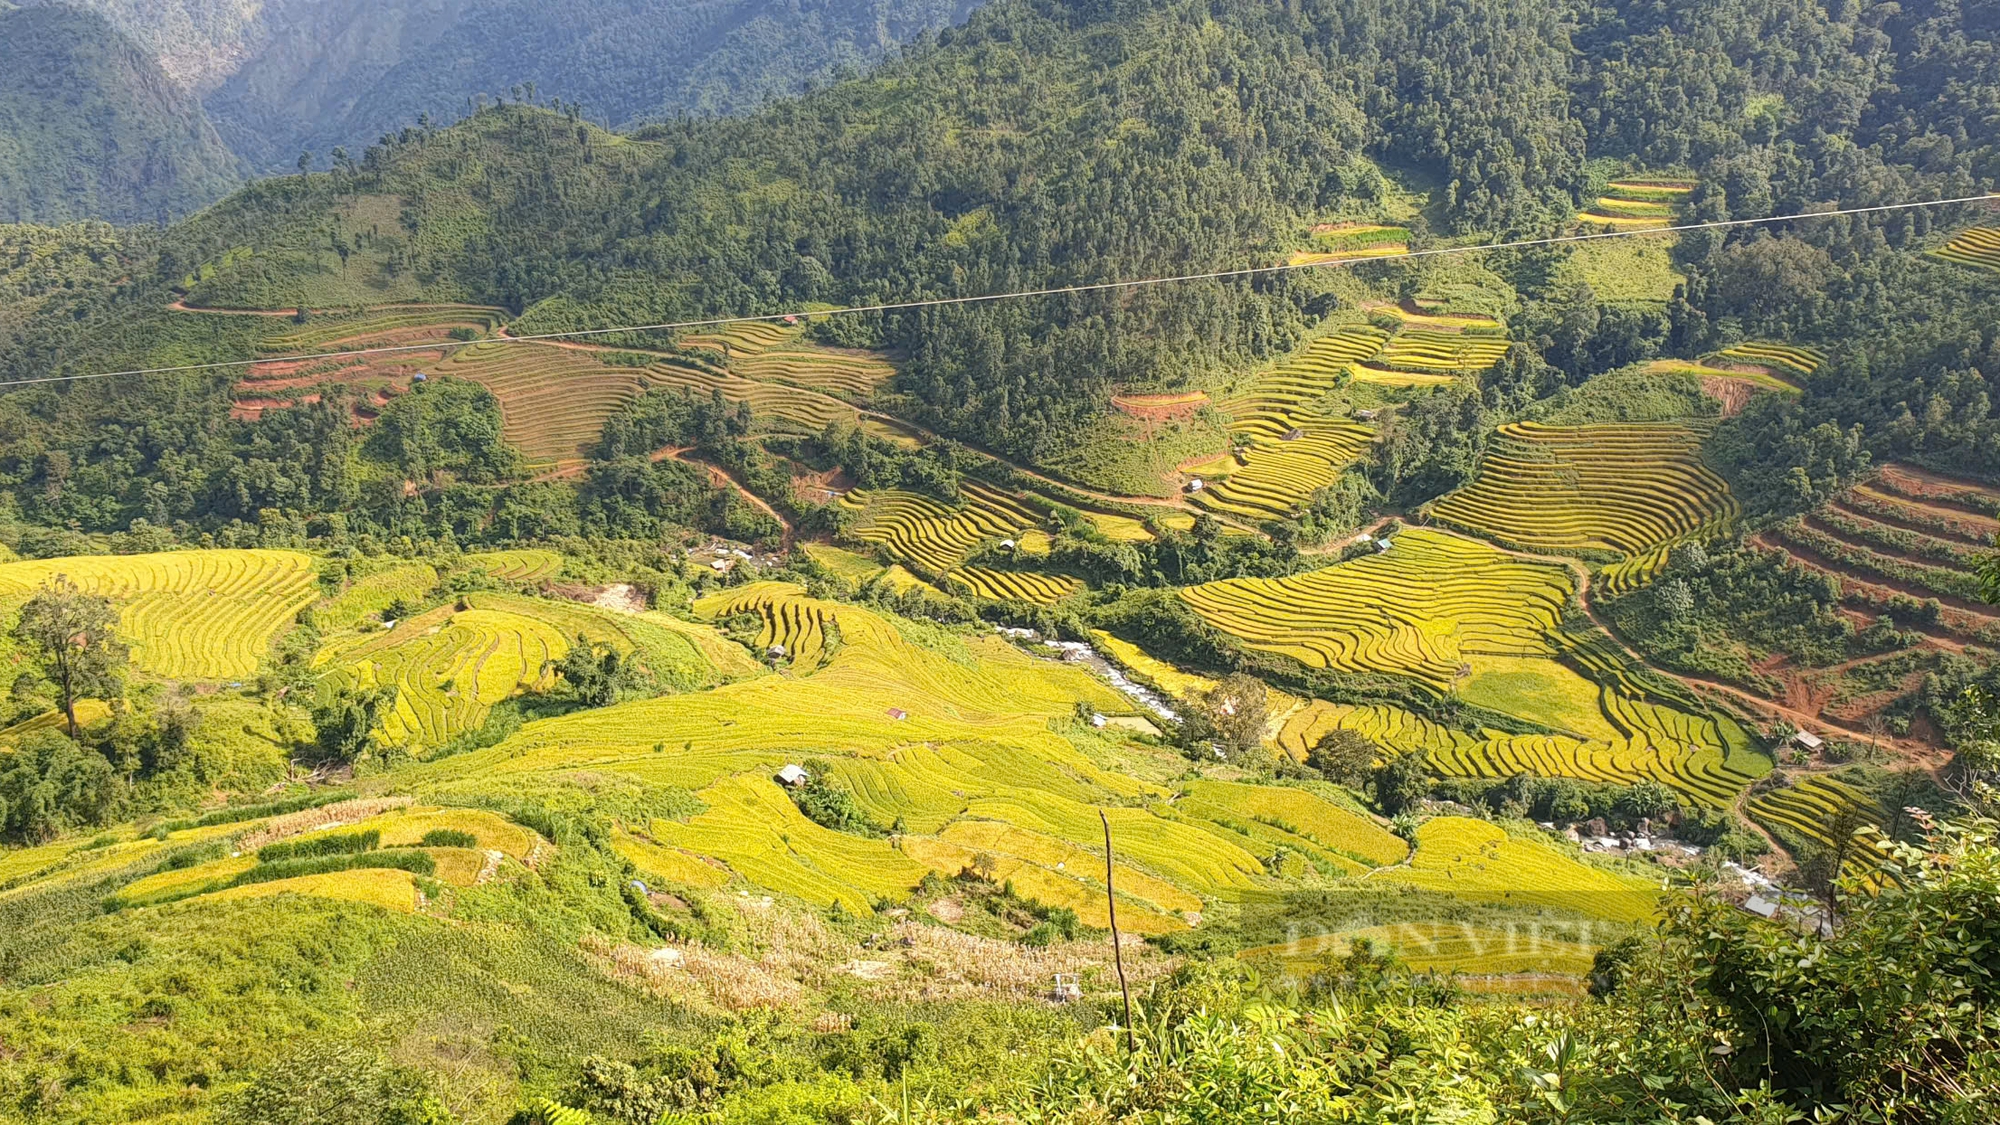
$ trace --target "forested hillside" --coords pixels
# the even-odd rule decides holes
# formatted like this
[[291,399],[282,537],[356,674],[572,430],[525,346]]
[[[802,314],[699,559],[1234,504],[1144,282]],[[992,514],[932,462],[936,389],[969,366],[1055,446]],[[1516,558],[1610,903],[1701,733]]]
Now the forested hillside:
[[0,10],[0,221],[52,223],[92,217],[122,223],[162,223],[217,198],[241,180],[242,167],[209,124],[197,99],[163,74],[156,61],[103,19],[65,7]]
[[[1546,5],[1389,9],[1307,4],[1298,15],[1251,6],[1211,13],[1173,5],[1103,14],[1055,4],[1008,4],[881,73],[741,120],[657,126],[613,153],[519,110],[485,119],[434,144],[412,130],[331,178],[264,189],[179,235],[155,281],[161,284],[278,221],[294,228],[344,195],[410,192],[481,212],[477,233],[446,224],[425,235],[424,291],[508,307],[533,331],[780,309],[808,302],[865,303],[1238,266],[1274,260],[1319,218],[1383,216],[1395,208],[1377,164],[1408,165],[1428,188],[1418,238],[1546,230],[1593,190],[1584,156],[1670,162],[1705,171],[1689,214],[1707,219],[1965,192],[1993,159],[1992,127],[1976,107],[1931,94],[1978,83],[1980,24],[1943,37],[1935,17],[1832,21],[1812,5],[1770,0],[1688,19],[1692,34],[1727,36],[1677,70],[1651,59],[1686,39],[1637,8],[1597,7],[1572,59]],[[882,344],[909,356],[899,383],[926,424],[1030,459],[1068,442],[1104,407],[1111,385],[1173,389],[1293,346],[1311,321],[1316,281],[1280,276],[1260,281],[905,314],[837,329],[845,342]],[[1955,318],[1894,316],[1903,329],[1884,334],[1883,285],[1926,304],[1981,279],[1871,250],[1922,236],[1943,214],[1918,213],[1850,224],[1810,224],[1783,238],[1702,236],[1683,247],[1685,294],[1652,323],[1559,307],[1579,295],[1546,273],[1536,349],[1570,381],[1668,349],[1690,353],[1731,337],[1795,333],[1855,340],[1913,379],[1932,379]],[[506,157],[474,166],[445,154],[469,145],[500,145]],[[1810,104],[1838,107],[1839,144]],[[263,285],[255,297],[275,306],[295,296]],[[1814,275],[1810,294],[1784,289],[1803,273]],[[1654,137],[1633,136],[1635,121],[1661,122]]]

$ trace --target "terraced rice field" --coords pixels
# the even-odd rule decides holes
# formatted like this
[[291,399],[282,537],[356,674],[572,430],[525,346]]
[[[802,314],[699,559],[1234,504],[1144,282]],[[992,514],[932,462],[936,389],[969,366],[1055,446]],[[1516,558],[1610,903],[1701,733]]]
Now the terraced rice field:
[[[1332,729],[1351,729],[1393,753],[1422,753],[1440,775],[1495,779],[1522,774],[1622,783],[1653,779],[1709,807],[1724,808],[1771,765],[1732,721],[1711,714],[1698,699],[1671,682],[1648,677],[1599,634],[1570,625],[1549,633],[1550,594],[1562,591],[1560,576],[1550,575],[1551,588],[1525,604],[1549,606],[1540,616],[1497,627],[1482,639],[1446,617],[1420,620],[1422,631],[1405,624],[1425,658],[1418,662],[1399,653],[1331,666],[1418,677],[1440,692],[1453,691],[1461,700],[1549,728],[1547,734],[1515,735],[1495,730],[1472,732],[1441,724],[1394,705],[1275,701],[1274,742],[1297,761]],[[1370,613],[1378,620],[1424,608],[1401,590],[1385,589],[1362,609],[1349,611],[1363,623],[1347,625],[1342,642],[1352,648],[1377,639],[1362,636]],[[1272,597],[1272,613],[1304,621],[1301,596]],[[1541,652],[1500,652],[1502,646],[1520,647],[1520,637],[1544,647]],[[1418,575],[1458,573],[1457,567],[1412,568]],[[1206,611],[1203,617],[1240,636],[1245,634]],[[1501,579],[1504,588],[1521,589],[1520,579]],[[1439,633],[1450,640],[1443,645],[1431,641]]]
[[1373,320],[1392,320],[1403,327],[1443,332],[1469,332],[1479,335],[1505,335],[1505,326],[1500,320],[1482,314],[1427,310],[1421,307],[1412,299],[1401,303],[1365,302],[1361,306]]
[[1891,464],[1885,466],[1872,484],[1899,497],[1924,504],[1956,509],[1990,519],[2000,517],[2000,490],[1988,485],[1951,479],[1910,466]]
[[1445,726],[1405,709],[1385,704],[1337,704],[1315,699],[1286,715],[1275,737],[1278,747],[1302,762],[1310,749],[1326,734],[1335,729],[1351,729],[1393,752],[1420,752],[1474,743],[1477,737],[1455,728]]
[[[1750,751],[1740,732],[1726,729],[1693,699],[1668,701],[1652,698],[1644,688],[1597,669],[1601,680],[1595,705],[1601,712],[1589,735],[1510,735],[1493,730],[1474,735],[1387,704],[1345,705],[1314,701],[1287,716],[1277,733],[1278,748],[1299,759],[1332,728],[1351,729],[1393,752],[1423,752],[1432,770],[1443,776],[1495,779],[1524,774],[1626,784],[1648,779],[1666,785],[1696,803],[1715,808],[1727,808],[1752,781],[1770,768],[1769,760]],[[1514,712],[1531,721],[1574,720],[1574,716],[1536,714],[1531,708],[1515,707]]]
[[[1168,815],[1155,809],[1107,808],[1117,853],[1126,861],[1194,892],[1225,898],[1239,898],[1262,887],[1266,871],[1262,859],[1226,828],[1205,821]],[[969,803],[968,816],[1001,820],[1047,835],[1055,835],[1087,847],[1092,839],[1102,840],[1096,806],[1045,792],[1028,792],[979,798]]]
[[[990,876],[995,882],[1012,885],[1017,893],[1047,905],[1071,908],[1086,925],[1105,929],[1109,923],[1103,877],[1103,856],[1055,837],[998,821],[973,819],[957,821],[935,836],[901,836],[896,846],[926,867],[949,878],[979,867],[982,861],[991,864]],[[1121,929],[1129,925],[1137,933],[1153,934],[1185,929],[1181,914],[1200,912],[1203,899],[1169,882],[1120,863],[1114,866]]]
[[1336,387],[1339,377],[1353,364],[1377,355],[1390,341],[1390,334],[1370,326],[1356,325],[1341,328],[1310,342],[1296,355],[1256,378],[1248,389],[1224,402],[1223,409],[1236,423],[1254,427],[1247,432],[1275,436],[1286,431],[1321,398]]
[[1824,350],[1807,346],[1762,342],[1747,342],[1726,348],[1709,357],[1709,363],[1739,365],[1763,369],[1781,377],[1801,380],[1811,377],[1828,359]]
[[867,416],[860,419],[859,427],[863,432],[904,449],[916,449],[928,444],[928,439],[921,430],[896,420],[874,416]]
[[1138,646],[1103,630],[1092,630],[1093,645],[1109,659],[1143,682],[1151,685],[1172,698],[1184,700],[1213,690],[1217,685],[1217,681],[1197,674],[1185,672],[1166,662],[1153,657]]
[[258,348],[268,355],[325,350],[327,345],[382,341],[391,336],[399,343],[444,339],[451,328],[469,328],[483,334],[497,328],[506,312],[494,307],[463,305],[428,305],[424,306],[385,306],[357,316],[317,318],[294,330],[263,339]]
[[1566,631],[1565,661],[1591,677],[1601,688],[1599,707],[1620,736],[1610,742],[1609,767],[1627,771],[1626,782],[1650,777],[1700,803],[1724,808],[1752,781],[1770,771],[1772,760],[1755,746],[1748,734],[1728,715],[1711,711],[1681,683],[1648,673],[1602,633],[1577,626]]
[[726,866],[673,847],[667,847],[619,828],[612,835],[613,848],[620,856],[628,860],[650,881],[662,881],[706,888],[722,887],[730,880],[730,872]]
[[[1560,735],[1499,736],[1432,751],[1426,756],[1433,769],[1445,776],[1496,779],[1525,774],[1627,785],[1652,780],[1675,790],[1699,804],[1714,808],[1727,807],[1758,775],[1750,768],[1731,765],[1721,752],[1693,737],[1677,741],[1648,739],[1642,729],[1658,727],[1643,721],[1632,724],[1642,732],[1616,742],[1586,742]],[[1707,719],[1666,710],[1664,725],[1693,729]]]
[[204,895],[207,901],[220,902],[292,894],[362,903],[401,913],[412,913],[416,910],[417,894],[415,878],[410,872],[390,869],[359,869],[247,884]]
[[1857,788],[1830,777],[1806,776],[1787,787],[1771,790],[1753,797],[1746,805],[1746,811],[1766,825],[1825,846],[1833,844],[1826,828],[1838,814],[1851,807],[1867,813],[1870,820],[1880,822],[1885,811],[1875,799]]
[[998,600],[1012,600],[1044,605],[1052,604],[1080,590],[1082,584],[1069,576],[1044,574],[1028,571],[1009,571],[978,567],[960,567],[949,574],[950,582],[976,597]]
[[884,840],[862,838],[830,830],[807,819],[779,786],[768,778],[744,773],[723,779],[699,792],[710,809],[685,823],[654,820],[651,833],[660,843],[718,859],[750,883],[825,907],[837,902],[857,916],[872,916],[874,901],[905,896],[928,870]]
[[1134,417],[1151,421],[1189,418],[1210,402],[1207,392],[1197,390],[1173,393],[1138,393],[1113,395],[1110,401],[1113,407]]
[[1860,483],[1836,500],[1835,506],[1855,514],[1927,534],[1944,541],[1975,547],[1988,545],[2000,531],[2000,520],[1992,511],[2000,497],[1970,489],[1938,491],[1900,474],[1893,464],[1871,480]]
[[838,617],[831,604],[808,599],[770,598],[759,591],[744,596],[711,601],[703,611],[720,619],[743,613],[754,613],[763,623],[752,645],[757,651],[767,653],[780,649],[796,674],[808,674],[816,669],[841,641]]
[[1297,510],[1318,489],[1329,485],[1340,471],[1357,460],[1373,436],[1373,430],[1347,419],[1323,417],[1314,407],[1356,363],[1381,351],[1389,334],[1367,326],[1349,326],[1316,339],[1293,358],[1257,378],[1249,388],[1224,404],[1232,434],[1246,445],[1235,468],[1191,497],[1196,505],[1208,510],[1255,521],[1283,518]]
[[[555,681],[547,663],[561,658],[579,635],[637,657],[668,689],[692,689],[713,683],[724,674],[755,674],[758,670],[741,650],[703,627],[648,614],[632,616],[567,602],[481,591],[463,596],[464,610],[449,604],[398,621],[393,629],[334,638],[316,654],[314,665],[326,687],[395,687],[395,707],[381,722],[388,743],[420,753],[482,726],[493,706],[518,693],[549,688]],[[711,658],[703,643],[718,644],[723,660]]]
[[1511,342],[1503,335],[1487,335],[1470,332],[1410,327],[1398,332],[1372,362],[1371,366],[1425,374],[1469,374],[1491,369],[1505,354]]
[[1821,510],[1778,527],[1768,537],[1807,566],[1836,574],[1852,593],[1883,592],[1876,602],[1894,593],[1919,599],[1936,598],[1953,607],[1940,624],[1975,641],[2000,624],[2000,611],[1983,602],[1972,569],[2000,530],[2000,490],[1944,478],[1902,466],[1888,465],[1874,478],[1849,489]]
[[817,391],[781,383],[760,381],[732,371],[724,373],[709,367],[688,362],[663,361],[647,369],[646,377],[657,385],[691,388],[699,396],[718,392],[730,403],[748,403],[760,425],[781,422],[816,431],[835,419],[854,423],[859,415],[851,404]]
[[1617,592],[1651,579],[1673,544],[1713,534],[1741,513],[1724,480],[1699,461],[1700,434],[1686,427],[1654,424],[1611,424],[1553,428],[1529,422],[1502,425],[1490,444],[1475,482],[1434,502],[1428,510],[1433,517],[1512,546],[1538,551],[1621,556],[1603,577],[1608,591]]
[[1400,226],[1351,222],[1323,224],[1311,232],[1311,248],[1295,252],[1290,259],[1292,265],[1306,265],[1362,258],[1396,256],[1408,254],[1408,230]]
[[[1879,827],[1886,822],[1888,810],[1866,792],[1835,778],[1811,775],[1799,778],[1791,785],[1759,794],[1744,804],[1745,812],[1775,833],[1789,848],[1804,845],[1831,848],[1835,843],[1827,827],[1848,810],[1858,810],[1869,824]],[[1854,842],[1843,869],[1847,875],[1880,878],[1878,863],[1884,857],[1875,843],[1865,839]]]
[[759,355],[769,351],[783,349],[798,343],[807,327],[802,323],[786,323],[781,319],[744,321],[723,326],[705,332],[684,334],[676,343],[685,348],[704,348],[723,353],[726,359]]
[[[1084,511],[1083,516],[1098,533],[1115,542],[1149,542],[1155,538],[1144,522],[1133,517],[1100,512]],[[1192,517],[1186,517],[1190,524]]]
[[1616,922],[1643,923],[1653,918],[1661,888],[1650,880],[1597,867],[1559,852],[1552,844],[1514,837],[1490,822],[1458,817],[1437,817],[1424,822],[1417,831],[1417,847],[1408,866],[1385,870],[1375,877],[1478,901],[1546,907]]
[[603,364],[593,350],[534,344],[492,342],[465,347],[435,367],[437,374],[472,379],[490,388],[500,400],[507,438],[536,463],[560,463],[585,457],[601,436],[604,423],[620,406],[654,386],[682,387],[704,396],[718,391],[730,403],[747,402],[760,422],[780,421],[816,430],[835,419],[855,420],[853,406],[815,391],[718,370],[694,361],[664,360],[644,369]]
[[1956,234],[1942,247],[1931,252],[1936,256],[1948,261],[1976,268],[2000,271],[2000,227],[1970,227]]
[[353,626],[364,618],[379,614],[397,600],[416,601],[437,585],[437,570],[427,563],[413,562],[393,565],[354,580],[327,602],[315,608],[315,622],[320,631],[329,632]]
[[855,488],[838,502],[859,517],[853,529],[857,538],[881,546],[899,560],[912,565],[920,573],[942,577],[955,569],[970,549],[988,540],[1019,538],[1024,530],[1038,526],[1041,519],[1031,510],[999,490],[978,482],[969,481],[962,483],[960,504],[955,508],[930,497],[902,490],[869,491]]
[[463,559],[464,563],[498,578],[519,582],[534,582],[554,577],[561,572],[564,560],[558,552],[542,549],[518,549],[467,554]]
[[435,367],[438,374],[468,379],[486,386],[499,401],[504,423],[504,437],[535,463],[558,463],[584,458],[601,437],[604,423],[617,409],[644,392],[650,381],[640,369],[604,365],[591,351],[550,345],[494,342],[465,347]]
[[382,735],[392,745],[416,749],[439,746],[483,724],[491,707],[520,691],[547,687],[554,678],[547,665],[566,654],[570,642],[559,627],[528,614],[494,609],[469,609],[458,613],[446,608],[400,621],[394,629],[329,646],[315,658],[331,683],[352,688],[392,687],[397,691],[393,710],[382,719]]
[[[527,861],[543,843],[536,833],[497,814],[473,809],[418,806],[396,808],[357,820],[337,819],[324,827],[305,830],[276,828],[285,818],[251,821],[174,834],[171,844],[180,844],[198,838],[203,831],[212,836],[246,834],[265,843],[306,841],[332,835],[375,831],[381,848],[420,848],[427,833],[445,829],[472,835],[474,847],[424,847],[437,864],[436,878],[460,886],[472,886],[489,861]],[[259,864],[254,847],[244,846],[242,853],[187,867],[161,871],[120,887],[111,901],[116,908],[156,905],[203,895],[215,902],[261,894],[292,893],[365,901],[407,910],[396,889],[414,890],[407,871],[383,869],[365,869],[234,886],[235,879]],[[338,808],[327,815],[339,818]]]
[[1366,817],[1343,809],[1304,789],[1201,780],[1187,785],[1175,809],[1222,825],[1267,847],[1284,847],[1315,860],[1326,867],[1358,873],[1403,862],[1410,850],[1403,840]]
[[1675,178],[1637,177],[1609,182],[1605,194],[1595,200],[1590,208],[1577,216],[1580,222],[1623,230],[1649,229],[1670,225],[1695,188],[1693,181]]
[[[38,715],[19,721],[0,730],[0,747],[14,746],[23,736],[38,730],[66,728],[68,716],[59,708],[54,708]],[[109,717],[111,713],[110,705],[101,699],[77,699],[75,706],[76,719],[79,727],[87,727]]]
[[895,369],[886,361],[874,356],[814,348],[803,348],[796,350],[779,351],[731,361],[730,370],[753,380],[794,385],[827,393],[842,394],[865,399],[895,375]]
[[1553,636],[1574,586],[1565,567],[1521,561],[1487,546],[1434,531],[1410,529],[1395,537],[1392,548],[1384,553],[1290,577],[1229,579],[1186,588],[1180,596],[1210,624],[1243,640],[1249,647],[1295,658],[1310,667],[1409,677],[1441,693],[1451,690],[1463,661],[1476,654],[1554,656]]
[[1349,371],[1355,382],[1370,385],[1397,388],[1423,387],[1448,385],[1455,382],[1460,378],[1459,374],[1435,372],[1416,372],[1393,369],[1370,363],[1356,363]]
[[681,346],[712,349],[724,354],[729,371],[752,380],[790,384],[819,391],[865,398],[894,375],[894,368],[879,356],[857,351],[841,351],[810,344],[803,339],[805,325],[772,321],[736,323],[716,332],[683,336]]
[[[1081,667],[1026,655],[995,637],[914,632],[856,605],[816,601],[791,584],[759,583],[713,595],[694,607],[704,617],[755,613],[802,652],[812,650],[811,635],[841,638],[810,668],[728,684],[716,690],[636,701],[531,723],[502,745],[451,759],[452,779],[487,785],[578,770],[696,789],[709,809],[683,825],[662,820],[628,826],[615,845],[653,879],[710,886],[733,880],[863,915],[905,896],[927,871],[955,874],[976,864],[1027,897],[1076,909],[1087,923],[1102,919],[1101,808],[1110,816],[1119,859],[1120,921],[1140,933],[1179,929],[1207,903],[1285,885],[1264,863],[1278,847],[1315,859],[1330,875],[1365,871],[1405,855],[1402,842],[1369,820],[1300,790],[1201,782],[1178,799],[1165,787],[1104,769],[1062,735],[1079,703],[1116,715],[1130,705]],[[830,832],[805,820],[771,777],[783,763],[821,757],[871,821],[898,831],[884,839]]]
[[[1104,866],[1103,854],[1081,848],[1055,837],[1039,834],[1000,821],[971,819],[954,822],[939,833],[936,839],[973,851],[1018,858],[1092,884],[1091,894],[1100,901],[1094,913],[1103,919],[1103,880],[1097,876]],[[1201,910],[1203,900],[1167,882],[1139,872],[1122,863],[1113,864],[1115,882],[1126,894],[1160,911],[1177,913]]]
[[800,549],[816,563],[857,588],[884,570],[883,564],[875,558],[842,548],[820,543],[801,544]]
[[131,646],[134,662],[142,669],[168,678],[213,681],[243,680],[253,676],[271,644],[319,594],[315,560],[297,552],[258,549],[184,551],[124,556],[82,556],[0,564],[0,601],[16,608],[55,575],[65,575],[87,592],[108,596],[119,604],[121,637]]
[[1240,433],[1253,435],[1230,475],[1207,485],[1190,499],[1205,510],[1257,521],[1283,518],[1298,512],[1318,489],[1329,486],[1342,470],[1359,460],[1375,433],[1369,427],[1342,419],[1305,418],[1275,437],[1260,432],[1262,421],[1241,422],[1234,428]]

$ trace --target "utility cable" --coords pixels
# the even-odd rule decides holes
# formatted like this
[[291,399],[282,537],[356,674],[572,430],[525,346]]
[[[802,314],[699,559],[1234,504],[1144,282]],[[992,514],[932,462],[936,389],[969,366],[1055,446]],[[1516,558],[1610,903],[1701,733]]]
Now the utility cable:
[[[550,342],[628,333],[725,327],[730,325],[891,312],[1141,288],[1198,281],[1249,278],[1301,270],[1343,267],[1357,264],[1542,247],[1628,237],[1642,237],[1985,202],[2000,201],[2000,195],[1984,194],[1961,197],[1802,212],[1784,215],[1699,222],[1660,227],[1572,234],[1507,242],[1431,248],[1398,255],[1370,255],[983,294],[911,300],[876,304],[499,337],[468,341],[445,341],[80,374],[48,376],[0,381],[0,387],[225,370],[266,363],[332,360],[415,352],[449,351],[475,344],[487,345]],[[209,315],[230,315],[218,309]]]

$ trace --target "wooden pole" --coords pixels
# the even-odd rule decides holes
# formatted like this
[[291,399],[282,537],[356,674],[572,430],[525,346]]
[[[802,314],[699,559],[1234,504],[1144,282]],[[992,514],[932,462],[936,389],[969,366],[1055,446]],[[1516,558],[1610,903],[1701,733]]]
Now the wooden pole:
[[1129,988],[1122,960],[1122,949],[1116,917],[1111,831],[1107,814],[1100,808],[1100,819],[1103,825],[1106,850],[1106,879],[1108,915],[1116,969],[1121,989],[1125,1025],[1127,1030],[1128,1049],[1136,1049],[1136,1032],[1134,1027]]

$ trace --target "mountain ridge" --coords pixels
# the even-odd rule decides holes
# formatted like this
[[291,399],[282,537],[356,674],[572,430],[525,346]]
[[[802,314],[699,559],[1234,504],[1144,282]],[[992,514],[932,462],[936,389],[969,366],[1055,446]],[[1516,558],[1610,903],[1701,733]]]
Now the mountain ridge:
[[169,79],[151,58],[99,16],[62,7],[39,7],[0,12],[0,219],[16,222],[51,222],[100,216],[122,222],[162,222],[211,201],[240,181],[242,170],[194,100]]
[[230,149],[262,173],[289,171],[303,148],[323,158],[336,146],[355,150],[424,116],[445,121],[464,114],[474,98],[521,98],[520,87],[582,105],[594,121],[624,127],[681,113],[734,113],[803,89],[842,69],[866,68],[921,34],[962,21],[977,0],[710,0],[688,5],[655,0],[592,0],[559,8],[517,0],[277,0],[261,6],[222,0],[44,0],[43,7],[75,6],[96,13],[153,56],[166,76],[197,97]]

